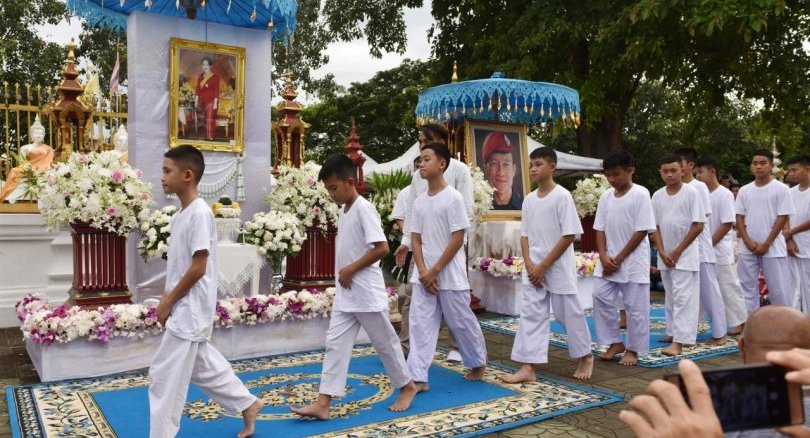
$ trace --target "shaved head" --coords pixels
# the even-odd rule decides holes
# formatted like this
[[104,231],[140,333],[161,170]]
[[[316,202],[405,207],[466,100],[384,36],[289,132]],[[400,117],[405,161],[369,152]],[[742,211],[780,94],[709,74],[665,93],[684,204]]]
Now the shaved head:
[[758,309],[748,317],[742,335],[739,339],[740,352],[743,362],[748,364],[766,362],[765,355],[768,351],[782,351],[794,348],[810,349],[810,320],[801,312],[789,306],[769,305]]

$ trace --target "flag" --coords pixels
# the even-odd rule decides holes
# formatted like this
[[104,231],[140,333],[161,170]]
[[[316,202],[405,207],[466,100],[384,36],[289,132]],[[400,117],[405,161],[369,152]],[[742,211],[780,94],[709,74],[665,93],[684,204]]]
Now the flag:
[[110,81],[110,94],[111,96],[119,94],[119,69],[120,65],[119,60],[119,55],[120,54],[116,53],[116,60],[111,74]]

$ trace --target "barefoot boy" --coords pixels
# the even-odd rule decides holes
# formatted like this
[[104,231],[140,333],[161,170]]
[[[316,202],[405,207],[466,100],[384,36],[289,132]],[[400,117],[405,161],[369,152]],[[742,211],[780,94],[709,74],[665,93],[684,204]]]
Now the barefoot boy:
[[256,416],[263,406],[235,375],[229,363],[208,341],[212,333],[217,295],[217,236],[211,209],[203,199],[198,197],[197,186],[203,174],[205,166],[202,153],[194,147],[185,145],[171,149],[164,154],[162,185],[165,193],[176,193],[181,203],[181,210],[172,217],[166,276],[166,290],[157,307],[158,320],[166,329],[161,344],[152,360],[149,371],[150,437],[173,437],[177,434],[190,382],[194,383],[206,392],[215,402],[232,413],[242,413],[245,426],[236,436],[243,438],[253,435]]
[[470,380],[481,380],[486,366],[486,346],[480,326],[469,306],[469,283],[467,279],[465,253],[463,249],[465,234],[469,224],[462,195],[444,180],[443,174],[450,162],[450,153],[445,145],[438,143],[428,143],[422,146],[419,175],[428,182],[428,190],[414,201],[412,228],[413,259],[416,269],[411,279],[413,285],[410,320],[410,352],[407,365],[419,391],[428,390],[428,371],[434,357],[442,317],[446,321],[448,328],[455,335],[463,363],[471,369],[464,377]]
[[[620,151],[607,156],[603,162],[604,173],[612,187],[601,196],[597,210],[594,225],[600,260],[594,273],[597,280],[594,296],[594,320],[596,336],[599,343],[611,347],[598,357],[604,360],[611,360],[615,355],[625,353],[619,363],[627,366],[636,365],[639,353],[649,353],[650,249],[648,235],[656,230],[649,191],[642,186],[634,184],[632,180],[635,168],[632,158],[626,151]],[[627,317],[627,347],[621,340],[619,323],[616,319],[616,299],[620,292],[622,296]]]
[[810,315],[810,230],[810,181],[810,155],[798,155],[793,157],[787,162],[788,176],[796,185],[789,190],[795,207],[796,213],[790,217],[790,228],[784,231],[784,236],[788,241],[789,261],[791,270],[793,274],[794,285],[797,295],[796,303],[798,308],[803,311],[806,315]]
[[571,193],[554,182],[553,173],[557,163],[556,151],[547,147],[534,149],[530,155],[530,176],[538,185],[538,189],[525,198],[522,205],[521,236],[521,246],[525,264],[520,321],[510,359],[523,364],[517,372],[502,378],[507,383],[534,381],[536,365],[548,362],[548,349],[550,329],[550,306],[554,308],[556,318],[567,332],[569,355],[579,361],[574,377],[583,380],[590,379],[593,367],[593,356],[591,352],[591,339],[584,312],[577,296],[575,264],[573,245],[575,235],[583,232]]
[[326,339],[326,350],[318,398],[312,405],[290,409],[300,416],[328,420],[331,398],[344,396],[351,353],[358,333],[361,327],[365,330],[377,351],[394,388],[400,389],[397,401],[388,409],[394,411],[408,410],[416,392],[416,388],[410,378],[399,340],[388,316],[388,300],[383,277],[379,262],[388,252],[388,245],[382,229],[380,217],[374,206],[357,192],[355,166],[346,155],[333,155],[326,160],[317,178],[323,182],[333,200],[343,206],[339,212],[336,254],[337,289]]
[[786,242],[782,232],[790,215],[796,214],[788,186],[772,177],[773,155],[768,149],[755,151],[750,166],[756,180],[740,188],[735,204],[737,228],[743,244],[740,248],[740,258],[738,264],[738,274],[744,294],[749,315],[759,307],[759,271],[763,272],[767,285],[771,304],[793,306],[795,292],[791,286],[790,270],[788,266]]
[[655,192],[652,198],[652,205],[657,227],[655,234],[655,241],[658,251],[658,267],[660,271],[665,290],[665,305],[668,315],[667,334],[672,336],[672,344],[661,353],[672,356],[681,354],[683,345],[691,345],[696,342],[698,321],[700,285],[699,273],[700,265],[699,245],[696,239],[702,232],[706,217],[700,197],[696,189],[682,182],[683,165],[680,157],[675,154],[667,154],[659,161],[661,176],[666,185]]

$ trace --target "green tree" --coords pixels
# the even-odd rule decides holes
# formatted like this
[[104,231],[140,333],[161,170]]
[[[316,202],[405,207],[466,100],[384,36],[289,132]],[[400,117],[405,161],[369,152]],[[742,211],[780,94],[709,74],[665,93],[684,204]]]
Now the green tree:
[[126,32],[103,27],[91,27],[82,22],[82,31],[79,36],[79,45],[75,54],[91,61],[99,68],[99,77],[101,89],[104,95],[109,97],[109,83],[116,58],[116,54],[120,55],[119,62],[119,84],[123,84],[127,78],[127,48]]

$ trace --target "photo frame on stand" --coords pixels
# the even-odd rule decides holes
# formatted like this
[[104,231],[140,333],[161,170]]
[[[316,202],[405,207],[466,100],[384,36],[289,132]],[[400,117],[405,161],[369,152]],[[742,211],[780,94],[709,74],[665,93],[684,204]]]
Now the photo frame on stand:
[[495,221],[520,220],[523,199],[531,190],[528,168],[528,151],[527,128],[526,124],[513,124],[467,119],[464,124],[466,156],[469,163],[476,166],[483,172],[485,180],[495,187],[493,209],[483,217],[485,221]]
[[182,144],[190,144],[201,150],[232,152],[242,154],[244,147],[243,133],[245,80],[245,48],[181,39],[172,37],[171,44],[169,132],[170,136],[169,147],[175,147]]

